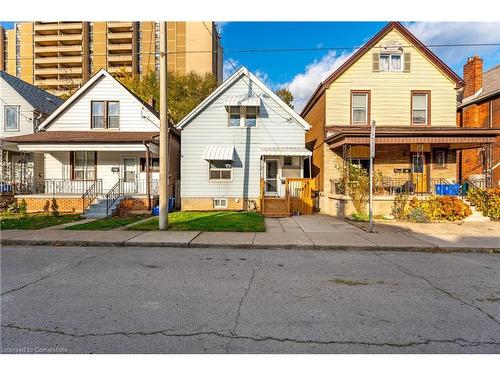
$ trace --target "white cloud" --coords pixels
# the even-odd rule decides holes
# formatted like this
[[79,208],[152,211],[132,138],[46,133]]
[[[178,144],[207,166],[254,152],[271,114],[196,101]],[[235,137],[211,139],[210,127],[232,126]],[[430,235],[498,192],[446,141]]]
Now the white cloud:
[[235,73],[235,67],[237,70],[240,64],[238,60],[231,58],[224,58],[223,67],[223,80],[225,80],[233,74]]
[[216,24],[216,26],[219,36],[222,36],[224,27],[225,27],[228,22],[221,21],[217,21]]
[[[418,38],[427,45],[446,44],[444,45],[491,43],[500,43],[500,23],[476,22],[412,22],[404,25]],[[484,58],[497,59],[492,61],[493,64],[497,63],[500,56],[500,46],[451,46],[449,47],[430,47],[433,51],[451,67],[460,73],[467,57],[474,55],[478,55]]]
[[339,53],[334,50],[329,52],[320,59],[314,61],[305,67],[304,72],[298,74],[290,81],[281,85],[281,87],[288,88],[292,93],[294,97],[294,106],[296,111],[300,112],[313,92],[320,83],[325,79],[352,55],[353,51]]

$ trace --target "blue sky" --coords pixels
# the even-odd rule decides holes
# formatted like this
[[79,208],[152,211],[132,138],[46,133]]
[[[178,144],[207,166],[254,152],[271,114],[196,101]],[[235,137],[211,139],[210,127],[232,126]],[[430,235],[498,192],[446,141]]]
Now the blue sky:
[[[295,96],[296,109],[299,110],[321,80],[325,78],[353,53],[355,47],[359,47],[381,29],[387,22],[219,22],[222,38],[222,44],[228,57],[237,68],[244,65],[263,79],[274,89],[287,86]],[[428,22],[404,23],[420,40],[427,44],[455,44],[500,43],[500,23]],[[431,48],[439,57],[461,76],[463,64],[468,56],[477,55],[483,57],[485,70],[500,63],[500,46],[478,47],[447,47]],[[334,47],[338,49],[328,50],[273,52],[230,52],[234,50],[247,49],[294,48],[316,48]],[[235,71],[225,58],[224,65],[226,76]],[[5,28],[12,28],[12,23],[0,22]]]

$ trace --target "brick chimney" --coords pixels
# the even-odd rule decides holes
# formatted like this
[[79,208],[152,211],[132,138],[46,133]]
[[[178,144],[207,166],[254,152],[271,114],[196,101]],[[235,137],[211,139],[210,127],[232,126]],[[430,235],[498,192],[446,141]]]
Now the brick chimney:
[[151,96],[148,101],[148,103],[151,107],[155,108],[156,106],[156,99],[152,96]]
[[466,63],[463,68],[463,78],[465,82],[463,97],[466,98],[475,94],[482,86],[483,60],[478,56],[474,56],[468,58]]

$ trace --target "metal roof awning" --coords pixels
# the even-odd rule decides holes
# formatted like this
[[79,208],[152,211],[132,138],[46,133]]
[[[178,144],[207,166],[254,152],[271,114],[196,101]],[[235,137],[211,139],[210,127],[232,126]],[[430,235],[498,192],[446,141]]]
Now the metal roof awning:
[[271,148],[265,148],[261,149],[261,155],[268,156],[311,156],[312,152],[309,150],[305,148],[301,147],[275,147]]
[[228,107],[235,106],[256,107],[260,107],[261,101],[260,97],[255,96],[251,96],[241,95],[239,96],[230,96],[226,97],[224,104],[224,106]]
[[204,160],[211,161],[234,161],[234,146],[220,145],[210,145],[206,150],[204,156]]

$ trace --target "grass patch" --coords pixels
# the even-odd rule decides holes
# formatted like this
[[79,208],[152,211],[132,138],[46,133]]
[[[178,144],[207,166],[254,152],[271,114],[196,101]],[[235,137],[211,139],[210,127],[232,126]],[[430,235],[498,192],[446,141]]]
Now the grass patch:
[[80,214],[62,214],[58,217],[48,214],[29,214],[24,216],[22,215],[14,215],[6,215],[0,216],[0,227],[2,230],[13,229],[39,229],[75,221],[81,220],[82,218]]
[[334,283],[343,285],[354,286],[369,285],[369,283],[364,281],[353,280],[341,279],[332,279],[334,280],[329,280],[330,282],[334,282]]
[[[265,232],[265,227],[263,216],[259,213],[251,211],[213,211],[197,212],[181,211],[169,214],[169,229],[181,231],[217,231],[240,232]],[[127,228],[131,230],[158,230],[158,217],[152,219]]]
[[135,215],[128,217],[114,217],[98,219],[97,220],[85,223],[73,225],[64,229],[73,230],[109,230],[123,226],[143,219],[148,217],[150,215]]

